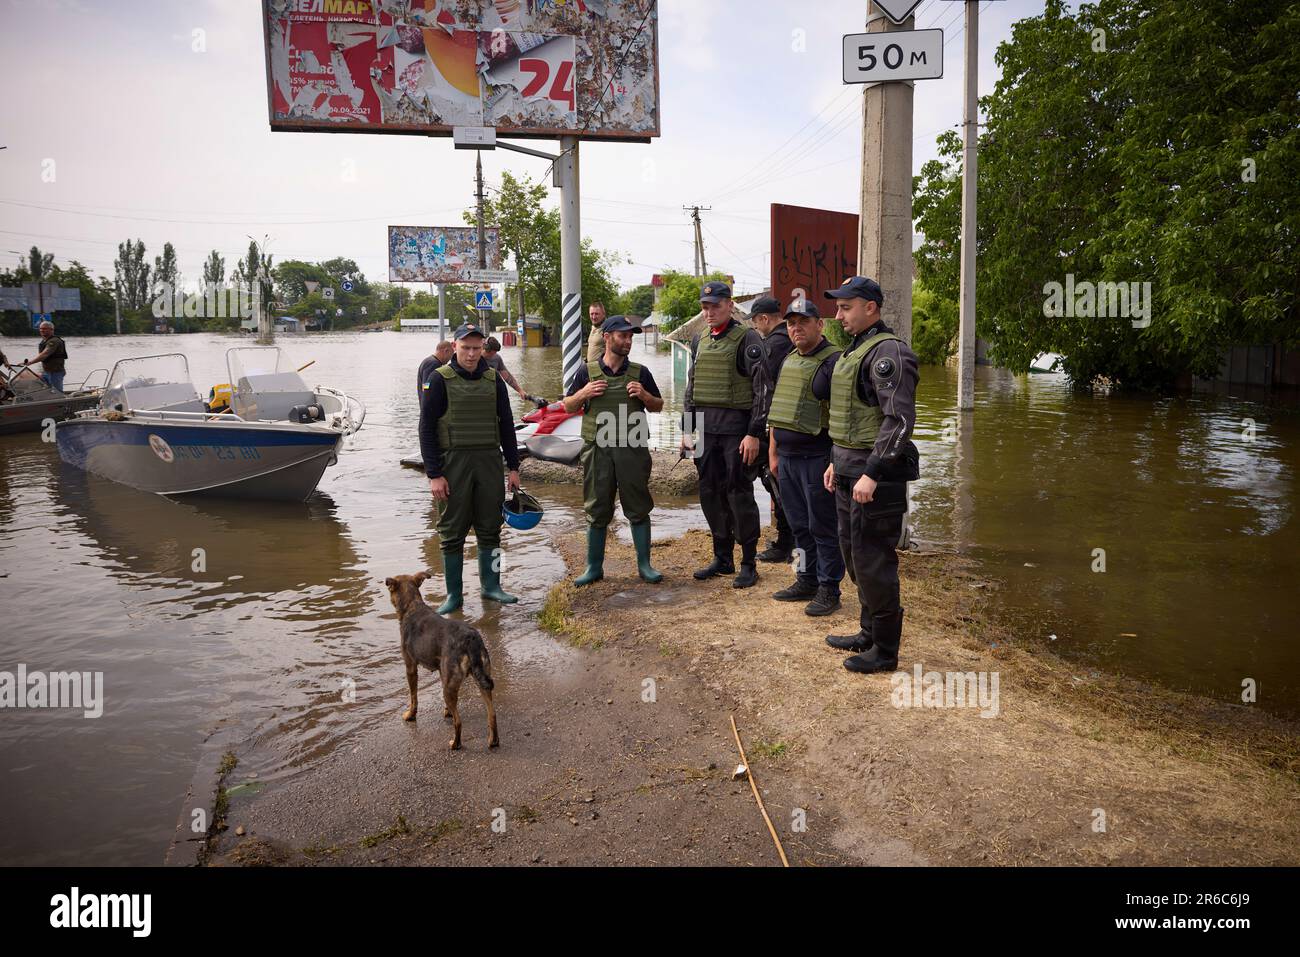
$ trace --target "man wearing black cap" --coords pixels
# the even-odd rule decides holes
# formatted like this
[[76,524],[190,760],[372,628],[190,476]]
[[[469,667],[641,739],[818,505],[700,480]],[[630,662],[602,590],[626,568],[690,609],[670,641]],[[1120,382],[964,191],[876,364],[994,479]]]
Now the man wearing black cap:
[[918,454],[910,438],[915,424],[915,390],[919,378],[917,357],[902,339],[892,333],[880,318],[883,293],[876,281],[863,277],[852,277],[824,295],[837,301],[837,318],[853,341],[834,366],[829,401],[829,434],[833,442],[831,463],[825,473],[825,488],[836,496],[839,540],[845,563],[857,586],[860,608],[860,630],[856,635],[826,637],[831,647],[859,652],[843,662],[847,670],[862,673],[896,670],[904,615],[899,599],[897,546],[907,514],[906,482],[918,478]]
[[823,335],[824,323],[815,304],[801,298],[791,304],[783,317],[795,349],[784,359],[775,388],[768,420],[771,431],[769,469],[780,481],[782,500],[799,549],[795,583],[772,596],[779,601],[808,601],[804,612],[812,617],[829,615],[840,608],[840,583],[844,574],[844,563],[837,535],[836,498],[825,489],[824,474],[830,462],[832,442],[828,433],[829,402],[832,372],[840,353]]
[[503,380],[482,360],[484,334],[475,323],[464,323],[454,332],[455,352],[451,359],[435,369],[422,403],[419,430],[421,450],[431,493],[439,506],[438,530],[444,565],[447,597],[437,611],[444,615],[460,608],[463,602],[463,546],[470,526],[475,530],[482,597],[504,603],[515,603],[518,598],[503,591],[500,582],[501,558],[500,531],[503,520],[503,458],[507,470],[506,483],[512,491],[519,488],[519,461],[510,401]]
[[700,448],[693,454],[699,475],[699,498],[713,537],[714,560],[693,574],[698,581],[734,572],[733,549],[737,541],[741,547],[741,567],[732,584],[736,588],[752,587],[758,580],[755,564],[759,531],[759,516],[753,493],[753,482],[762,466],[759,454],[766,428],[764,351],[759,333],[744,328],[731,317],[733,306],[729,284],[712,280],[702,287],[700,302],[709,327],[706,334],[692,341],[692,359],[684,401],[682,449],[689,452],[693,447],[690,434],[698,429]]
[[631,529],[640,578],[655,584],[663,577],[650,563],[651,530],[649,517],[654,505],[649,486],[652,465],[647,412],[659,412],[665,404],[649,368],[629,360],[633,335],[643,331],[622,315],[608,317],[601,326],[605,347],[602,357],[579,367],[563,402],[569,413],[584,408],[582,431],[584,445],[580,459],[583,465],[584,505],[587,522],[587,567],[574,583],[580,587],[602,579],[607,529],[612,518],[616,493]]
[[[754,329],[759,332],[764,350],[767,386],[764,396],[764,410],[770,410],[773,392],[782,363],[793,347],[787,332],[786,322],[779,302],[773,296],[758,297],[751,305],[750,317]],[[795,544],[793,534],[780,500],[779,483],[767,465],[770,457],[766,435],[759,452],[763,469],[759,477],[771,498],[777,533],[777,539],[755,557],[761,562],[785,563],[789,561]]]

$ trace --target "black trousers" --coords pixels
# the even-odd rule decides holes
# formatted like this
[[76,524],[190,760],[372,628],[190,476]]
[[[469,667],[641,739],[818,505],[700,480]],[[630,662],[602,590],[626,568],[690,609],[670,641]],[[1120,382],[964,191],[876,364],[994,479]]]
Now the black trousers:
[[900,606],[897,547],[905,519],[904,513],[882,515],[880,503],[861,504],[853,501],[851,486],[846,480],[838,480],[835,494],[839,542],[845,565],[851,579],[855,582],[860,606],[860,627],[870,630],[872,617],[897,612]]
[[778,474],[792,527],[794,540],[801,552],[802,566],[796,569],[797,579],[803,583],[823,586],[838,597],[845,570],[840,543],[837,539],[838,519],[835,496],[825,490],[823,477],[829,461],[828,457],[795,457],[779,455]]
[[777,547],[788,550],[795,546],[795,537],[781,500],[780,482],[773,477],[767,466],[769,450],[768,440],[763,440],[760,445],[759,460],[761,464],[760,480],[771,498],[777,532]]
[[753,482],[761,468],[761,460],[756,458],[752,466],[745,466],[740,456],[739,443],[746,436],[701,433],[699,454],[695,459],[699,480],[700,502],[713,537],[715,555],[731,559],[734,543],[739,543],[742,550],[742,563],[753,563],[759,534],[759,514],[753,492]]

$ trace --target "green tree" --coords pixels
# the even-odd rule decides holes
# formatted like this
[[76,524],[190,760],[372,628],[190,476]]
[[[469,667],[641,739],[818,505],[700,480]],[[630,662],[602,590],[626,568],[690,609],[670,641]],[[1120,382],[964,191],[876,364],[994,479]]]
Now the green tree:
[[703,283],[712,280],[728,281],[728,276],[723,272],[715,271],[702,278],[676,271],[666,270],[660,275],[665,283],[661,295],[659,309],[666,319],[661,331],[668,332],[700,313],[700,291]]
[[145,309],[150,303],[150,268],[145,259],[145,247],[142,240],[128,240],[118,246],[118,255],[114,263],[115,273],[115,286],[122,308],[133,312]]
[[650,315],[654,306],[654,288],[648,284],[642,284],[619,294],[615,303],[610,304],[612,312],[638,316],[643,318]]
[[[952,353],[958,329],[959,312],[957,301],[943,298],[918,282],[913,285],[912,300],[913,336],[912,347],[921,364],[943,364]],[[839,329],[838,323],[832,323]]]
[[225,280],[225,260],[215,248],[210,253],[203,266],[202,278],[204,290],[220,285]]
[[[1212,374],[1229,343],[1300,342],[1300,197],[1300,102],[1294,86],[1300,71],[1300,6],[1281,0],[1207,6],[1184,0],[1101,0],[1070,12],[1060,0],[1049,0],[1042,16],[1019,21],[996,53],[1002,77],[984,104],[988,116],[979,163],[978,332],[991,343],[993,360],[1022,371],[1039,351],[1061,351],[1070,377],[1083,385],[1102,377],[1133,387],[1167,387],[1182,373]],[[940,298],[954,300],[959,259],[960,149],[954,136],[940,137],[940,160],[925,166],[914,191],[916,219],[926,239],[918,259],[918,277]],[[1069,274],[1078,282],[1151,283],[1150,324],[1139,328],[1126,319],[1045,316],[1046,283],[1065,283]]]

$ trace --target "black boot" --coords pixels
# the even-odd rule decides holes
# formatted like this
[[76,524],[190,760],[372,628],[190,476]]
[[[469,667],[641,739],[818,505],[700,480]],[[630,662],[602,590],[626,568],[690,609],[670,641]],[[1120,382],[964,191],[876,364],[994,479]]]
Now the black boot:
[[832,591],[825,585],[818,587],[815,598],[805,607],[805,614],[814,617],[818,617],[830,615],[841,607],[840,594]]
[[825,640],[828,645],[838,650],[857,652],[862,652],[871,648],[873,643],[871,631],[866,629],[851,635],[827,635]]
[[[838,650],[854,652],[864,652],[872,647],[872,618],[868,609],[864,606],[860,613],[860,628],[857,633],[849,635],[827,635],[825,640],[829,646]],[[848,572],[852,577],[852,566],[846,566]]]
[[797,578],[791,585],[773,594],[772,598],[779,601],[802,601],[812,598],[818,594],[819,588],[815,581],[807,581]]
[[734,574],[735,570],[732,557],[733,544],[728,541],[724,541],[714,538],[714,559],[709,565],[695,571],[693,575],[696,580],[706,580],[722,574]]
[[892,672],[897,670],[899,650],[903,618],[903,608],[896,611],[873,616],[872,625],[873,645],[869,650],[844,660],[844,668],[857,673]]
[[733,581],[733,587],[738,589],[751,587],[757,583],[758,577],[755,564],[752,559],[747,563],[742,559],[738,573]]
[[793,549],[793,543],[784,541],[779,535],[776,541],[771,542],[765,550],[757,554],[757,561],[768,563],[786,563],[790,561]]

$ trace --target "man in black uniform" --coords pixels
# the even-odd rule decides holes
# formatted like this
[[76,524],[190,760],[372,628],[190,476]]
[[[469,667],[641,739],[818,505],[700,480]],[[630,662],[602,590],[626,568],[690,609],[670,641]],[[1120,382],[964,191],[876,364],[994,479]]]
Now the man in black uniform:
[[831,614],[840,608],[840,583],[844,574],[844,563],[838,539],[835,497],[824,486],[824,475],[830,461],[832,443],[828,431],[830,389],[833,369],[840,353],[823,335],[824,321],[814,303],[801,299],[791,303],[784,320],[795,348],[782,363],[767,421],[771,429],[769,469],[779,479],[783,501],[800,552],[795,583],[772,596],[779,601],[808,601],[804,613],[817,617]]
[[519,462],[512,411],[505,384],[482,359],[484,334],[475,323],[465,323],[456,330],[454,357],[434,370],[422,403],[419,431],[422,456],[432,496],[437,501],[441,517],[437,525],[444,564],[447,598],[436,611],[445,615],[463,606],[463,546],[470,526],[475,530],[482,597],[507,604],[519,600],[502,590],[500,582],[501,558],[500,531],[503,520],[503,459],[508,472],[505,483],[512,490],[519,489]]
[[[780,304],[774,297],[760,297],[751,304],[750,315],[754,329],[761,335],[765,358],[767,389],[764,396],[764,410],[770,411],[773,392],[782,363],[793,347],[787,330],[786,321]],[[769,460],[768,440],[765,435],[760,452],[760,460],[763,465],[760,479],[771,498],[777,532],[776,541],[769,541],[768,547],[757,555],[758,562],[788,563],[795,544],[793,533],[780,499],[779,483],[767,464]]]
[[422,404],[423,398],[430,386],[430,380],[435,369],[449,360],[454,353],[454,340],[441,340],[435,348],[434,352],[422,361],[417,371],[417,402]]
[[568,412],[584,409],[582,430],[584,445],[581,455],[584,477],[584,507],[588,524],[586,569],[574,582],[580,587],[602,579],[607,530],[613,515],[616,494],[631,528],[640,578],[655,584],[663,577],[650,563],[651,530],[650,513],[654,506],[649,484],[652,466],[647,412],[660,412],[664,403],[649,367],[629,361],[633,335],[642,331],[622,315],[608,317],[601,327],[605,348],[602,357],[579,367],[563,402]]
[[831,647],[859,652],[843,662],[847,670],[862,673],[896,670],[904,615],[899,599],[897,545],[901,537],[907,509],[906,482],[918,478],[918,454],[910,438],[915,424],[915,392],[919,377],[917,358],[911,349],[883,323],[880,314],[884,293],[874,280],[856,276],[845,280],[838,289],[825,292],[825,297],[837,300],[837,318],[853,340],[833,368],[829,407],[829,433],[833,443],[831,463],[825,473],[825,487],[836,495],[839,540],[846,565],[856,584],[860,605],[860,630],[856,635],[826,637]]
[[737,541],[741,547],[740,570],[733,582],[734,588],[752,587],[758,580],[755,564],[760,523],[752,485],[762,466],[759,453],[766,430],[764,350],[758,332],[746,329],[731,317],[733,306],[729,284],[714,280],[703,285],[700,301],[708,323],[708,333],[692,341],[692,357],[684,403],[682,450],[692,450],[691,433],[699,429],[700,447],[694,456],[699,476],[699,498],[713,537],[714,560],[693,574],[697,581],[735,572],[733,549]]

